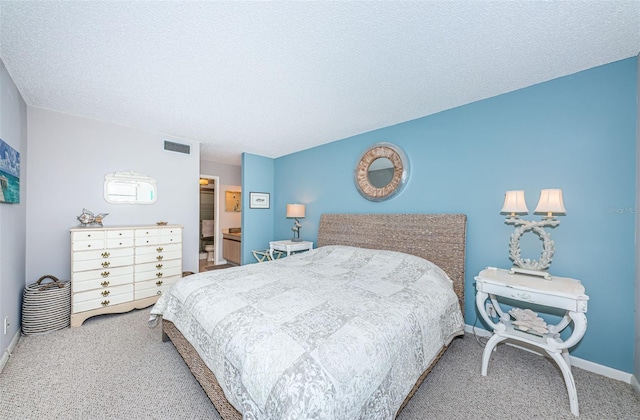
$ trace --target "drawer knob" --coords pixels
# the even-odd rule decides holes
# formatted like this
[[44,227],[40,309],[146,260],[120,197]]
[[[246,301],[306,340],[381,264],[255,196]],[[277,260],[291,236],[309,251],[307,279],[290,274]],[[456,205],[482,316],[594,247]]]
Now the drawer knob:
[[101,304],[103,306],[107,306],[111,303],[110,302],[109,300],[104,300],[106,301],[102,301]]
[[87,247],[90,248],[91,246],[91,244],[88,244]]
[[158,272],[157,274],[156,272],[156,276],[159,278],[163,276],[163,273],[162,272]]
[[101,292],[102,296],[105,297],[109,295],[110,293],[110,291],[109,290],[105,290]]
[[101,263],[101,264],[103,268],[106,268],[110,266],[110,262],[106,261],[104,262]]
[[163,283],[163,281],[162,280],[158,280],[156,283],[157,286],[161,286]]
[[155,250],[157,250],[157,252],[162,252],[163,251],[163,247],[159,247]]
[[100,286],[106,287],[111,283],[108,281],[104,281],[100,283],[102,285]]
[[161,269],[163,266],[163,264],[157,264],[156,267],[157,269]]
[[108,258],[110,255],[110,253],[108,252],[104,252],[100,255],[104,258]]
[[164,256],[160,255],[155,258],[159,261],[160,261],[164,258],[162,257]]
[[108,277],[110,274],[110,272],[106,271],[105,271],[101,273],[101,276],[104,278]]
[[162,293],[162,291],[157,291],[157,295],[161,295]]

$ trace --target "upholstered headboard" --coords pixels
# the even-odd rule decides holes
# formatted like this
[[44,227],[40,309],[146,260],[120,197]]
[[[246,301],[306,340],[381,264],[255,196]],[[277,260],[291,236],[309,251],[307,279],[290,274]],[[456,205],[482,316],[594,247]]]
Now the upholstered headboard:
[[383,249],[402,252],[424,258],[436,264],[446,272],[454,283],[454,289],[459,298],[462,312],[464,312],[465,255],[466,233],[466,215],[462,214],[324,214],[321,216],[318,237],[318,247],[329,245],[337,245],[354,246],[372,249]]

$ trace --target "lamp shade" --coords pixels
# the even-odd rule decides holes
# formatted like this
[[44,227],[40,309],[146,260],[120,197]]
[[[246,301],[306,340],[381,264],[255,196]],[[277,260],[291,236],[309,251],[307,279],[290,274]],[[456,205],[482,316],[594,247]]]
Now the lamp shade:
[[547,217],[551,217],[553,213],[567,213],[563,203],[562,189],[543,189],[540,194],[540,198],[535,211],[537,213],[547,213]]
[[525,201],[524,190],[516,190],[512,191],[507,191],[505,194],[505,198],[502,210],[500,211],[503,213],[509,213],[513,214],[520,213],[527,213],[528,209]]
[[305,216],[305,205],[301,204],[287,204],[286,209],[286,217],[289,218],[304,218]]

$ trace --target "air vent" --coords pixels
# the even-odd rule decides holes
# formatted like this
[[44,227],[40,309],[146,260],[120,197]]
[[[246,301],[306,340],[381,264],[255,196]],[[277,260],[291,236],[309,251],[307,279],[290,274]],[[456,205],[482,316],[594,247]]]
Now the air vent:
[[190,145],[178,143],[166,140],[164,142],[164,150],[169,151],[186,154],[190,154]]

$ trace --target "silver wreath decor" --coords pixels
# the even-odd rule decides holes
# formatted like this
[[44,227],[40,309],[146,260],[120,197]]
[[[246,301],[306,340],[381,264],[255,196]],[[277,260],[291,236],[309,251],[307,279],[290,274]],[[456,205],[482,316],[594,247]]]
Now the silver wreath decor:
[[[550,234],[543,229],[544,226],[556,226],[560,222],[550,219],[544,219],[540,221],[527,221],[515,218],[508,218],[505,223],[512,223],[518,226],[510,236],[509,251],[509,255],[515,264],[521,268],[526,269],[540,271],[547,269],[550,265],[555,251],[555,246]],[[539,261],[528,259],[522,259],[519,241],[521,236],[530,229],[540,236],[543,241],[543,250]]]

